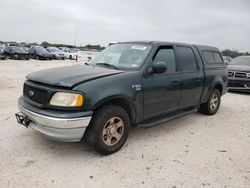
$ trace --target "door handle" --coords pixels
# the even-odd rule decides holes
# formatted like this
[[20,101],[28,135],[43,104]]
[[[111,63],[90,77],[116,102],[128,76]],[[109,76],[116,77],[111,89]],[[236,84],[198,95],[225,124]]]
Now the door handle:
[[172,84],[175,85],[179,84],[179,81],[178,80],[174,80],[173,79]]

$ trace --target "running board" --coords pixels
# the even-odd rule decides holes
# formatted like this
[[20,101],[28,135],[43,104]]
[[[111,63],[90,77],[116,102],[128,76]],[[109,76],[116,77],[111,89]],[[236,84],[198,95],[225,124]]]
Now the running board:
[[139,127],[147,128],[155,126],[160,124],[165,123],[174,119],[190,114],[198,111],[199,110],[195,107],[175,112],[169,114],[160,118],[149,120],[144,122],[144,123],[136,125]]

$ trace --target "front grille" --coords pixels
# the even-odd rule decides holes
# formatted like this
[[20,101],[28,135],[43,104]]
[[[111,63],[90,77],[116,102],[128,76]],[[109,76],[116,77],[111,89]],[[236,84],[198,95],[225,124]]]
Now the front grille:
[[17,57],[21,59],[25,59],[29,57],[29,55],[27,54],[17,54]]
[[246,72],[232,71],[228,71],[228,77],[235,78],[237,78],[250,79],[250,77],[248,77],[248,73]]
[[235,77],[238,78],[247,78],[247,76],[246,72],[235,72]]
[[48,96],[49,96],[47,91],[43,89],[35,87],[28,85],[26,83],[24,84],[24,88],[23,92],[24,96],[28,98],[30,100],[41,105],[46,104],[48,100]]
[[235,72],[229,71],[228,73],[228,77],[233,77],[234,73]]

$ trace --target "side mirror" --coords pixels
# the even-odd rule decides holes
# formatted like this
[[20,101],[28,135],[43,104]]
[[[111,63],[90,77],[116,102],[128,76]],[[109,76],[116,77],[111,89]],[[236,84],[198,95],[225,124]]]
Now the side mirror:
[[156,73],[157,74],[165,72],[167,70],[167,66],[165,62],[161,61],[156,61],[158,62],[153,63],[153,65],[150,72],[152,74]]
[[88,61],[89,61],[93,58],[90,57],[88,57]]

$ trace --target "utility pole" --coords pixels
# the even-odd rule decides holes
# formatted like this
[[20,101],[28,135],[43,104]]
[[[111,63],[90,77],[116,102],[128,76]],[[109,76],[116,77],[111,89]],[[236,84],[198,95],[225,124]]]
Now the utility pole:
[[76,48],[76,43],[77,31],[77,27],[75,27],[75,32],[74,41],[74,45]]

